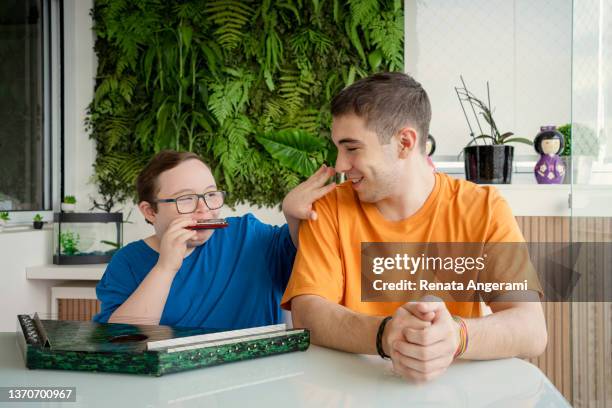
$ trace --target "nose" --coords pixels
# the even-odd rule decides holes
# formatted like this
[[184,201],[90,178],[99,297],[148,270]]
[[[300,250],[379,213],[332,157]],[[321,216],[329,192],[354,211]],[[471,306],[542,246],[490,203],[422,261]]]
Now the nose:
[[205,202],[203,197],[198,197],[197,205],[196,208],[196,212],[205,212],[209,211],[209,209]]
[[335,171],[338,173],[344,173],[351,169],[351,166],[344,153],[339,149],[336,160],[335,167]]

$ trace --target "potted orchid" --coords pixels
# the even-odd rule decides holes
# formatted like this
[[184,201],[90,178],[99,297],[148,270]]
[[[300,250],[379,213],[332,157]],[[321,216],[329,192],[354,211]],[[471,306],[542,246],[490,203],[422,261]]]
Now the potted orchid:
[[[515,143],[523,143],[529,145],[533,145],[532,141],[526,138],[517,137],[511,132],[500,133],[493,116],[493,111],[491,107],[489,85],[487,81],[487,104],[478,98],[468,89],[461,76],[462,87],[454,87],[470,132],[470,141],[463,150],[466,179],[479,184],[510,184],[513,168],[514,147],[508,144]],[[475,123],[474,126],[468,117],[474,116]],[[482,124],[480,119],[485,120]]]

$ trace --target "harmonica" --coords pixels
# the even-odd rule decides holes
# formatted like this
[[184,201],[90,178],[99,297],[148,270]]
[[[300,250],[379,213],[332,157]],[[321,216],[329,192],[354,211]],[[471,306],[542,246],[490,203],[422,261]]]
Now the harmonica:
[[224,228],[228,226],[228,224],[224,218],[217,218],[215,219],[211,219],[197,220],[196,224],[186,228],[193,230],[204,229],[213,229]]

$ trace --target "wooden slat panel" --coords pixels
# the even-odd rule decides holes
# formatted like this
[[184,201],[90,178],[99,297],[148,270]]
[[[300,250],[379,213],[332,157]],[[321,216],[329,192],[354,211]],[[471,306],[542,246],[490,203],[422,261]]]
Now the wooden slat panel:
[[94,315],[98,313],[100,309],[100,302],[95,299],[57,299],[58,305],[58,320],[74,320],[87,321],[92,319]]
[[[571,360],[568,356],[571,348],[570,327],[570,308],[568,303],[556,302],[544,302],[543,306],[548,332],[548,345],[544,352],[541,356],[529,360],[543,371],[568,401],[572,401],[571,376]],[[569,219],[565,217],[515,217],[520,228],[527,242],[570,242],[570,228]]]

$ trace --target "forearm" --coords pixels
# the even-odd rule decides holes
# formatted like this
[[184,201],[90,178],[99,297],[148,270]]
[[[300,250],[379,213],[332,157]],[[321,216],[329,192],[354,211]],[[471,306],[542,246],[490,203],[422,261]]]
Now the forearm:
[[171,271],[164,270],[156,265],[127,300],[110,316],[109,323],[150,324],[157,325],[159,323],[175,273]]
[[283,211],[285,218],[287,222],[291,238],[293,243],[296,248],[298,248],[299,241],[298,236],[299,238],[299,230],[300,220],[287,214],[285,211]]
[[304,295],[295,297],[292,301],[292,315],[294,327],[307,328],[311,330],[311,342],[317,345],[349,352],[363,354],[376,354],[376,335],[382,318],[364,315],[350,310],[343,306],[336,304],[316,295]]
[[539,302],[531,303],[509,305],[501,303],[497,305],[494,313],[484,317],[472,319],[465,319],[469,338],[467,349],[461,358],[480,360],[513,357],[533,357],[542,353],[547,343],[547,331],[541,306]]

